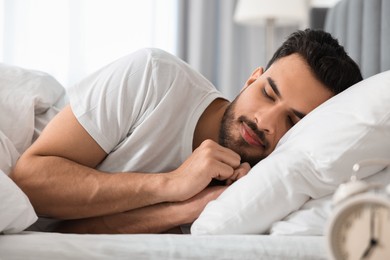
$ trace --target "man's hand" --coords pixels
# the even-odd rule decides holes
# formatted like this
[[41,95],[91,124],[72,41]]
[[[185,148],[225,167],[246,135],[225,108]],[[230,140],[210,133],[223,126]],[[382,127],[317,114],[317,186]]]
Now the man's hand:
[[226,185],[230,185],[234,182],[247,174],[251,168],[249,164],[250,163],[245,162],[241,164],[240,165],[240,166],[234,170],[234,171],[233,175],[226,180]]
[[248,172],[250,168],[248,164],[240,164],[241,157],[233,151],[218,144],[211,140],[207,140],[202,143],[184,163],[177,169],[171,172],[169,177],[172,182],[172,201],[183,201],[188,199],[199,193],[208,186],[212,179],[222,180],[226,180],[228,184],[243,176]]

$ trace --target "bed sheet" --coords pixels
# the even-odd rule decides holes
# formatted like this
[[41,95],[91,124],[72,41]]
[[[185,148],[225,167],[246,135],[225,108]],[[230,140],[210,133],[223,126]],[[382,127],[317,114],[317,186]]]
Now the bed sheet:
[[33,232],[29,231],[16,234],[0,235],[0,259],[90,259],[214,259],[296,259],[305,260],[326,259],[325,236],[284,236],[262,235],[236,235],[202,236],[166,234],[106,235],[88,235]]

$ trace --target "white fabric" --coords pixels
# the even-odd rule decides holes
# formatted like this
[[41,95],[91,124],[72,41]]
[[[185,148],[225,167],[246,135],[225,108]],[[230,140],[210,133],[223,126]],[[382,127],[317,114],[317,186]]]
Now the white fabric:
[[[275,235],[326,235],[326,230],[328,219],[332,212],[334,206],[332,202],[333,198],[333,194],[317,199],[311,199],[298,210],[290,214],[285,218],[272,224],[270,231],[270,234]],[[390,183],[390,168],[386,168],[379,172],[364,179],[367,182],[381,184]]]
[[156,49],[142,49],[116,61],[101,69],[73,87],[68,90],[71,106],[78,120],[89,133],[108,154],[99,169],[110,172],[117,171],[163,172],[175,169],[192,153],[192,143],[194,130],[200,116],[208,105],[215,99],[221,96],[212,84],[182,61],[169,53]]
[[54,78],[47,74],[42,72],[25,69],[0,63],[0,129],[11,141],[19,153],[22,153],[26,148],[30,146],[34,139],[35,121],[35,116],[44,114],[51,108],[61,101],[65,94],[65,90]]
[[312,199],[307,202],[298,210],[293,212],[283,219],[272,224],[270,230],[270,234],[275,235],[324,235],[324,228],[328,217],[332,211],[332,195],[329,195],[319,199]]
[[201,236],[163,234],[113,235],[87,235],[67,234],[24,232],[20,234],[0,236],[0,259],[14,260],[25,259],[54,259],[58,260],[93,259],[121,259],[125,260],[132,259],[140,260],[147,259],[167,259],[176,260],[191,259],[196,260],[200,259],[205,260],[227,259],[248,260],[308,260],[327,259],[324,237],[275,236],[261,235]]
[[9,174],[11,169],[16,162],[20,155],[11,141],[8,137],[7,138],[1,130],[0,133],[0,170],[4,172],[4,173],[8,175]]
[[[375,158],[390,158],[390,70],[367,79],[359,83],[321,105],[292,128],[281,140],[273,153],[268,157],[253,167],[249,174],[232,185],[216,200],[209,203],[190,229],[193,234],[263,233],[268,231],[273,223],[282,219],[292,212],[299,209],[309,198],[317,199],[332,194],[339,184],[348,180],[351,174],[353,164],[364,159]],[[366,167],[359,172],[359,178],[364,178],[381,171],[383,167]]]
[[66,102],[65,94],[65,90],[54,78],[47,74],[42,72],[30,70],[4,64],[0,64],[0,172],[0,232],[9,233],[14,233],[19,232],[27,228],[37,220],[37,216],[28,198],[18,186],[7,176],[22,152],[36,139],[40,132],[46,124],[58,111],[57,106],[60,107]]
[[28,227],[32,224],[37,220],[37,216],[28,198],[23,192],[4,172],[0,170],[0,232],[7,233],[16,233],[22,231]]

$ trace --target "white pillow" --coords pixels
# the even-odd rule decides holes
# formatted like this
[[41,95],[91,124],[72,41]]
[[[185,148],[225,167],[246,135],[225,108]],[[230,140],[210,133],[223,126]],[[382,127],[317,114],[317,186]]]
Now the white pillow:
[[307,202],[298,210],[293,212],[283,219],[272,224],[270,231],[270,235],[323,235],[325,223],[332,210],[332,197],[333,196],[329,195],[319,199],[312,199]]
[[[307,202],[297,211],[293,212],[283,219],[272,224],[270,231],[270,235],[325,235],[327,222],[328,218],[332,212],[333,208],[332,200],[333,194],[332,194],[319,199],[312,199]],[[385,184],[386,183],[390,183],[390,168],[385,168],[385,169],[369,177],[365,178],[365,182]]]
[[22,231],[31,225],[37,220],[37,216],[28,198],[23,192],[4,172],[0,170],[0,233],[16,233]]
[[4,134],[0,129],[0,168],[4,173],[8,175],[9,174],[11,169],[15,164],[20,155],[11,141]]
[[[310,199],[318,199],[333,193],[339,184],[346,181],[350,178],[353,164],[364,159],[375,158],[390,158],[390,70],[369,78],[357,84],[340,94],[332,98],[310,113],[290,130],[280,141],[274,152],[268,157],[254,166],[248,175],[234,183],[216,200],[209,203],[191,228],[191,234],[220,234],[261,233],[268,232],[273,223],[282,219],[299,208]],[[382,170],[380,167],[368,167],[363,169],[358,173],[360,178],[368,177]]]
[[[32,143],[35,128],[37,123],[52,115],[56,107],[63,104],[66,99],[65,90],[53,77],[45,73],[2,64],[0,62],[0,170],[0,233],[14,233],[19,232],[27,228],[37,220],[37,216],[28,198],[18,186],[7,176],[22,152]],[[51,115],[46,115],[48,111]]]
[[21,68],[0,63],[0,129],[12,142],[15,146],[18,152],[22,153],[32,142],[34,131],[34,120],[36,115],[44,113],[50,108],[60,102],[65,95],[65,89],[53,77],[46,73]]
[[12,180],[7,175],[10,171],[11,168],[19,157],[19,154],[10,140],[0,131],[0,232],[9,233],[14,233],[19,232],[27,228],[37,220],[37,216],[28,198]]

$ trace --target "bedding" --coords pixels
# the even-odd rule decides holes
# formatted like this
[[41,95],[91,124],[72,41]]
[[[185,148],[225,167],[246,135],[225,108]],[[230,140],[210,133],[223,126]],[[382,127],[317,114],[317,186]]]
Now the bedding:
[[[270,234],[275,235],[285,235],[292,236],[297,235],[304,236],[326,236],[329,215],[332,214],[333,206],[332,202],[333,194],[327,196],[317,199],[311,199],[298,210],[293,212],[281,220],[275,222],[271,225]],[[386,168],[381,171],[365,179],[365,181],[372,183],[390,183],[390,168]]]
[[0,213],[0,233],[17,233],[22,231],[28,227],[32,224],[37,220],[37,216],[29,200],[25,194],[20,189],[4,172],[0,170]]
[[39,127],[43,127],[43,123],[47,122],[55,113],[52,111],[64,105],[66,101],[65,90],[61,84],[49,74],[42,72],[18,67],[0,63],[0,129],[12,142],[19,153],[22,153],[35,139],[39,133],[37,133]]
[[[240,179],[222,193],[218,199],[209,203],[191,228],[191,234],[256,234],[268,232],[272,224],[284,218],[292,212],[296,211],[310,199],[320,199],[333,193],[340,184],[349,180],[354,164],[365,159],[378,158],[390,159],[390,70],[371,77],[360,82],[322,104],[304,118],[283,136],[272,154],[253,167],[246,177]],[[383,170],[383,166],[363,168],[359,173],[358,178],[364,179]]]
[[11,168],[19,157],[19,154],[11,140],[0,130],[0,233],[15,233],[23,231],[37,220],[37,216],[28,198],[23,192],[8,176]]
[[58,260],[73,259],[134,259],[138,260],[147,259],[192,259],[196,260],[235,259],[256,260],[260,259],[281,260],[309,260],[326,259],[326,242],[324,238],[319,236],[274,236],[260,235],[252,236],[248,235],[204,236],[177,235],[169,234],[151,235],[147,234],[129,235],[83,235],[33,232],[24,232],[0,237],[0,259],[14,260],[12,259],[54,259]]
[[16,149],[14,145],[10,139],[0,130],[0,170],[4,173],[8,175],[9,174],[12,167],[16,162],[20,155]]
[[8,176],[12,167],[16,162],[22,152],[36,139],[40,132],[47,123],[66,102],[65,89],[49,74],[0,63],[0,171],[0,232],[7,233],[16,233],[24,230],[34,223],[38,218],[28,198],[23,192]]

